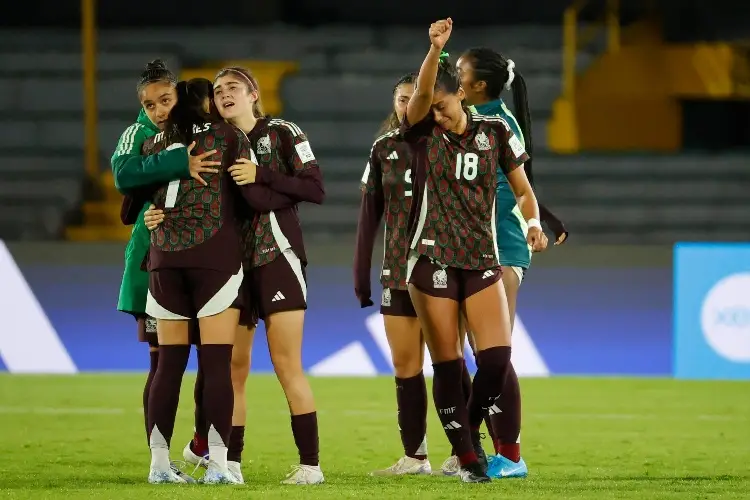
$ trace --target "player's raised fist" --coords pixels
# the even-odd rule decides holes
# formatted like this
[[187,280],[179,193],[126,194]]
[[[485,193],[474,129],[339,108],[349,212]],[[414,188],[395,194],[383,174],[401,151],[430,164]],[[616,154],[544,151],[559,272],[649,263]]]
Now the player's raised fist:
[[429,32],[430,41],[435,48],[442,50],[450,37],[453,22],[451,18],[437,21],[431,24]]

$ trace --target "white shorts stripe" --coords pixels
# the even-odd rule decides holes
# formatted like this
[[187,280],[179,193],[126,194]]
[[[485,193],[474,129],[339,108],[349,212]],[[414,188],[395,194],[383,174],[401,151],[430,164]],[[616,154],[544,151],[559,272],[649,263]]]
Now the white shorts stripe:
[[304,300],[307,301],[307,288],[306,283],[302,269],[302,265],[300,260],[291,248],[290,248],[283,251],[282,254],[286,259],[298,280],[303,296]]

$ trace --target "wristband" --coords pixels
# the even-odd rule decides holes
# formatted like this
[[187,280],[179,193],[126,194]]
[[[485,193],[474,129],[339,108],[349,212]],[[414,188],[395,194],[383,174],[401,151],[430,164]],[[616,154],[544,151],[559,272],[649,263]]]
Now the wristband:
[[539,220],[535,218],[531,218],[526,221],[529,228],[535,227],[541,230],[543,229]]

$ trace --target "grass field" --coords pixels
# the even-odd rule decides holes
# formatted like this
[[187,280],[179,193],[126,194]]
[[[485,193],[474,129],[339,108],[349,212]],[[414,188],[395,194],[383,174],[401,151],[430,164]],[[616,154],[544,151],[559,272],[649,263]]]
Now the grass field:
[[[466,485],[453,478],[430,477],[374,478],[367,475],[371,470],[388,466],[400,456],[392,379],[313,379],[321,427],[321,458],[327,484],[309,487],[279,486],[279,482],[296,459],[284,398],[274,377],[252,375],[247,387],[251,400],[243,470],[248,485],[235,487],[179,486],[151,486],[146,483],[149,459],[139,406],[144,375],[17,376],[0,375],[0,426],[5,457],[0,476],[0,498],[110,499],[197,498],[445,498],[582,499],[750,499],[750,383],[686,382],[667,380],[554,378],[523,380],[524,402],[523,454],[530,467],[529,479],[495,481],[488,485]],[[184,444],[192,435],[192,377],[187,377],[173,443],[173,458],[179,458]],[[450,449],[431,407],[428,437],[433,468],[438,468]]]

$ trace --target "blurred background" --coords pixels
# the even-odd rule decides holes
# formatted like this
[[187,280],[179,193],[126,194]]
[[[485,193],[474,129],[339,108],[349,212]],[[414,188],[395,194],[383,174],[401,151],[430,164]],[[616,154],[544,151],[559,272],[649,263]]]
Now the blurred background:
[[[615,374],[750,379],[750,245],[743,244],[750,232],[750,13],[745,3],[727,0],[580,1],[532,0],[463,4],[447,0],[348,2],[341,0],[271,0],[239,2],[214,8],[193,0],[131,1],[27,0],[0,22],[0,315],[16,319],[0,331],[0,367],[13,372],[68,372],[92,370],[139,370],[147,367],[144,347],[136,343],[133,319],[115,311],[125,243],[131,230],[119,222],[120,194],[115,190],[108,163],[119,136],[140,111],[134,85],[147,61],[161,57],[183,78],[212,77],[225,64],[247,65],[258,78],[267,112],[296,122],[308,135],[324,173],[328,197],[322,207],[302,206],[301,215],[310,257],[310,297],[305,364],[313,373],[369,375],[391,371],[381,320],[375,309],[359,310],[349,276],[359,200],[358,183],[379,124],[391,110],[391,89],[400,75],[418,69],[428,46],[427,27],[436,18],[451,16],[456,24],[447,49],[455,56],[470,46],[487,45],[512,58],[526,79],[534,124],[535,170],[540,198],[566,222],[571,241],[537,256],[521,291],[513,355],[521,374]],[[254,370],[271,370],[260,334],[254,356]]]

